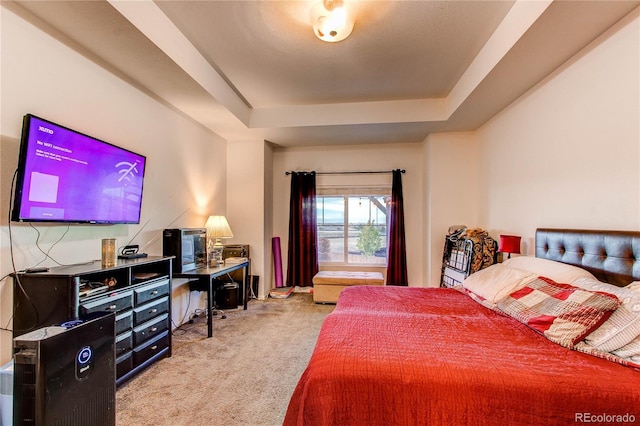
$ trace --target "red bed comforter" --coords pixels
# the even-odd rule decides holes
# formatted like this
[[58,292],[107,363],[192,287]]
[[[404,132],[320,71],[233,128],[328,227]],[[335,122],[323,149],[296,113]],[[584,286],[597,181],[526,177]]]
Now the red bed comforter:
[[463,293],[450,289],[361,286],[344,289],[334,311],[326,317],[310,362],[291,397],[284,425],[496,425],[541,425],[595,423],[640,424],[640,372],[599,358],[567,349],[553,343],[513,319],[496,313],[476,303]]

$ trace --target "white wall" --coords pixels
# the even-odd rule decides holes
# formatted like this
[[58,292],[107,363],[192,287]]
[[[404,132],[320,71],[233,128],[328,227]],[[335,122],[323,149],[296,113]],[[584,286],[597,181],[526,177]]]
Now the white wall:
[[425,243],[427,250],[425,263],[428,276],[428,286],[435,287],[439,286],[445,237],[449,227],[453,225],[465,225],[470,228],[481,227],[478,216],[479,191],[478,172],[478,144],[472,131],[461,133],[443,133],[430,135],[425,142],[425,184],[427,189],[425,193],[426,233]]
[[[273,236],[279,236],[281,240],[283,267],[283,279],[286,279],[288,239],[289,202],[290,190],[290,176],[285,176],[285,171],[367,171],[405,169],[407,173],[402,175],[405,221],[408,278],[410,286],[425,286],[425,278],[423,264],[424,250],[423,203],[424,185],[422,144],[384,144],[378,145],[327,146],[319,147],[278,148],[274,150],[273,159]],[[391,185],[392,174],[365,174],[363,175],[321,175],[317,177],[317,185]]]
[[257,297],[264,298],[268,293],[265,283],[266,270],[270,273],[268,262],[269,258],[265,256],[266,248],[264,236],[268,217],[264,215],[271,210],[271,197],[265,191],[268,186],[265,182],[269,182],[270,164],[269,147],[263,140],[255,141],[229,142],[227,154],[228,171],[227,176],[227,217],[235,237],[224,242],[228,244],[250,244],[251,274],[259,277],[259,287]]
[[272,241],[274,221],[273,206],[274,201],[273,180],[273,148],[270,143],[265,143],[264,148],[264,197],[267,207],[263,213],[263,219],[265,226],[263,230],[263,249],[262,254],[264,270],[260,282],[260,289],[263,297],[268,297],[268,292],[272,287],[272,280],[274,267],[274,263],[272,247]]
[[444,235],[449,225],[462,224],[485,228],[497,240],[501,233],[523,235],[523,253],[534,255],[535,228],[544,227],[639,230],[640,226],[640,39],[639,13],[637,9],[482,127],[476,132],[431,134],[425,141],[425,215],[427,245],[426,266],[432,286],[439,281]]
[[548,227],[638,230],[640,225],[640,21],[636,10],[484,126],[477,133],[477,141],[481,146],[480,177],[482,181],[480,220],[493,234],[510,233],[523,236],[523,250],[534,255],[534,236],[536,227]]
[[[162,251],[161,231],[177,218],[172,226],[194,227],[203,225],[207,215],[214,210],[224,212],[226,208],[226,142],[180,114],[155,101],[6,9],[1,9],[2,51],[0,149],[1,156],[0,171],[1,202],[0,229],[0,272],[2,276],[12,271],[7,220],[11,179],[17,163],[22,118],[25,113],[32,113],[147,156],[141,225],[84,226],[80,225],[63,226],[57,225],[36,225],[40,233],[39,246],[62,264],[84,262],[100,258],[100,238],[117,237],[119,245],[127,242],[146,224],[143,231],[132,241],[143,246],[146,253],[160,255]],[[13,223],[11,227],[13,238],[13,259],[18,270],[37,264],[45,257],[36,246],[37,231],[28,225]],[[12,283],[9,278],[0,282],[0,324],[11,329]],[[174,291],[174,323],[181,320],[190,293],[177,287]],[[0,363],[7,362],[11,355],[11,332],[1,330]],[[216,158],[216,167],[210,167],[209,158]],[[54,261],[44,260],[43,265],[54,266]],[[202,301],[192,300],[191,309]],[[192,293],[191,298],[199,299],[198,293]]]

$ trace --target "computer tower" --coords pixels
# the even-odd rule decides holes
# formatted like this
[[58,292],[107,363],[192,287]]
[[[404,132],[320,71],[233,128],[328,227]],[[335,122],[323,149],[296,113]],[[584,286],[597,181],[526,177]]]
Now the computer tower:
[[219,287],[216,291],[216,303],[219,308],[224,310],[233,309],[237,309],[239,304],[238,301],[238,297],[240,285],[235,282],[228,282],[219,286]]
[[44,327],[17,337],[13,339],[14,355],[14,413],[13,424],[41,426],[50,425],[70,425],[115,426],[115,313],[102,312],[56,326]]

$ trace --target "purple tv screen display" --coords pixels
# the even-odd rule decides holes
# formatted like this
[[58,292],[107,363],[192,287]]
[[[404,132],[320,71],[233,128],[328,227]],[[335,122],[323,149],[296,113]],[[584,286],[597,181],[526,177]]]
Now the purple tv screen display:
[[28,114],[24,120],[12,221],[31,221],[93,223],[139,223],[140,217],[146,157]]

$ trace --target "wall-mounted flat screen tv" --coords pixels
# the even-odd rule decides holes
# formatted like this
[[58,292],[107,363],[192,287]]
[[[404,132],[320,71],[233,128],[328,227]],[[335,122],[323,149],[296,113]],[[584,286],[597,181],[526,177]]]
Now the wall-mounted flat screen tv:
[[113,224],[135,224],[140,222],[146,157],[27,113],[24,118],[12,214],[12,221],[39,222],[59,222]]

